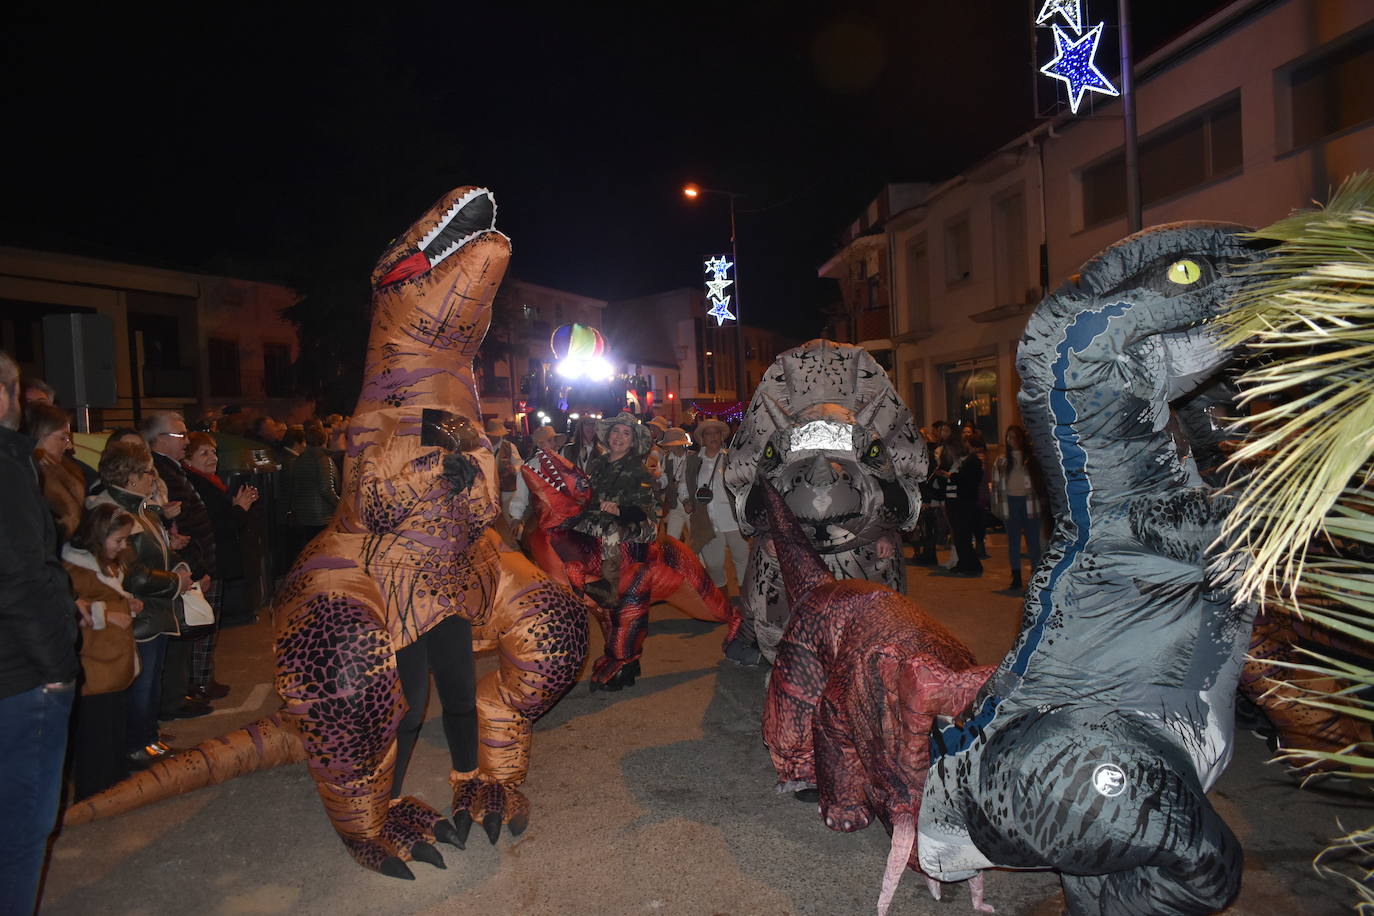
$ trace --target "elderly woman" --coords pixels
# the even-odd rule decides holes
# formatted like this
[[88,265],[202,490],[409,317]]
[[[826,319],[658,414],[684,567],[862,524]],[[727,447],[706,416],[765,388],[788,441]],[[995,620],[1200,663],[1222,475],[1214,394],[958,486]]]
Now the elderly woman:
[[218,455],[216,438],[207,432],[190,432],[187,437],[187,447],[183,464],[190,482],[209,514],[214,534],[217,576],[213,579],[207,599],[216,610],[216,624],[208,633],[196,639],[192,647],[189,696],[205,703],[227,695],[229,687],[214,681],[213,654],[226,594],[239,594],[243,586],[242,533],[249,510],[259,497],[259,491],[253,485],[241,485],[231,496],[228,487],[218,475]]
[[44,495],[53,513],[61,539],[65,542],[73,535],[81,521],[86,489],[86,477],[67,454],[73,445],[67,413],[49,403],[33,402],[25,407],[25,429],[37,444],[34,457],[38,465]]
[[141,670],[126,694],[125,749],[132,766],[139,768],[171,752],[158,738],[157,717],[168,637],[181,633],[175,606],[177,598],[193,584],[188,567],[179,563],[157,512],[149,504],[157,478],[149,449],[142,443],[110,442],[100,458],[99,473],[105,487],[102,493],[92,497],[90,507],[110,501],[133,517],[132,533],[121,558],[124,569],[123,591],[143,601],[143,610],[135,620],[133,630],[138,647]]
[[587,508],[569,523],[572,529],[601,539],[603,549],[602,578],[587,583],[586,590],[600,605],[613,607],[619,599],[620,547],[621,543],[644,544],[655,540],[657,526],[656,509],[650,474],[643,463],[652,445],[648,430],[627,412],[598,424],[598,439],[604,444],[606,451],[593,457],[586,468],[594,498]]

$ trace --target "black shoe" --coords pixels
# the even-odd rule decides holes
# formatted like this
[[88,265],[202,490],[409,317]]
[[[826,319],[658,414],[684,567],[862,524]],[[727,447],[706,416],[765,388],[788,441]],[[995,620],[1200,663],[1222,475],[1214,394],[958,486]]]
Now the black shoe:
[[910,562],[917,565],[935,565],[939,562],[936,553],[932,551],[916,554]]
[[759,664],[761,657],[761,652],[755,643],[746,641],[737,637],[727,644],[724,650],[725,658],[742,666],[753,667]]
[[209,703],[187,696],[181,705],[172,710],[159,713],[159,719],[164,721],[169,720],[195,718],[209,715],[213,710]]
[[1008,590],[1019,590],[1023,588],[1022,579],[1019,572],[1013,574],[1011,581],[1008,587]]
[[963,577],[981,577],[983,573],[982,567],[976,567],[956,565],[951,571],[952,574]]
[[230,687],[213,681],[208,685],[199,685],[191,688],[187,696],[199,702],[207,704],[214,700],[223,698],[228,695]]
[[819,802],[819,789],[816,787],[804,787],[794,791],[793,796],[797,801],[813,804]]

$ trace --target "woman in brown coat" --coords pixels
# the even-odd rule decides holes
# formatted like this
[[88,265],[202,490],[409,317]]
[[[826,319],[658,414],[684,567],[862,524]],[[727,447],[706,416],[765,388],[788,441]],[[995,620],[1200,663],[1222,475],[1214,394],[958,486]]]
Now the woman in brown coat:
[[64,542],[72,537],[80,523],[86,494],[86,477],[66,453],[73,447],[68,416],[64,411],[50,404],[36,402],[26,406],[25,425],[27,433],[38,442],[34,455],[39,468],[43,492],[53,512],[60,537]]

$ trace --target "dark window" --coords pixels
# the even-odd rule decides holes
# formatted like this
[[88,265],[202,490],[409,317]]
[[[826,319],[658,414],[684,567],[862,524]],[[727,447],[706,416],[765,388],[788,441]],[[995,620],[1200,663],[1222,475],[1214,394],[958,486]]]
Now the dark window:
[[1299,147],[1374,118],[1374,31],[1355,40],[1347,42],[1313,60],[1292,69],[1289,75],[1289,93],[1292,147]]
[[945,226],[945,251],[946,281],[947,285],[953,285],[970,279],[971,275],[972,257],[969,220],[964,216],[950,222]]
[[289,397],[293,392],[293,380],[290,345],[279,343],[264,343],[263,348],[264,370],[264,392],[267,397]]
[[876,274],[867,277],[867,283],[866,306],[867,310],[876,310],[885,307],[885,303],[881,302],[880,287],[880,277]]
[[237,396],[241,394],[240,355],[238,343],[231,340],[216,338],[210,338],[207,343],[208,357],[209,383],[211,396]]
[[[1212,180],[1240,172],[1242,165],[1240,95],[1233,94],[1220,103],[1200,112],[1192,113],[1148,135],[1140,144],[1140,173],[1142,206],[1149,206]],[[1124,153],[1118,152],[1081,172],[1084,226],[1091,226],[1124,216],[1126,206]]]

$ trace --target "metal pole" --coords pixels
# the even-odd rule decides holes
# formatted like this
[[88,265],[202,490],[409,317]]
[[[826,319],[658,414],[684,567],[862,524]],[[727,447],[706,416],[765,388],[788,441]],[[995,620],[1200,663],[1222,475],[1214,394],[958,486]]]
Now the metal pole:
[[1121,100],[1123,108],[1124,154],[1128,232],[1134,233],[1142,230],[1142,212],[1135,102],[1134,97],[1129,14],[1130,0],[1118,0]]
[[746,402],[749,398],[749,393],[745,391],[745,352],[742,315],[740,300],[740,283],[738,275],[738,264],[735,201],[737,195],[733,193],[729,195],[730,207],[732,258],[735,263],[735,292],[736,348],[736,384],[737,400]]

